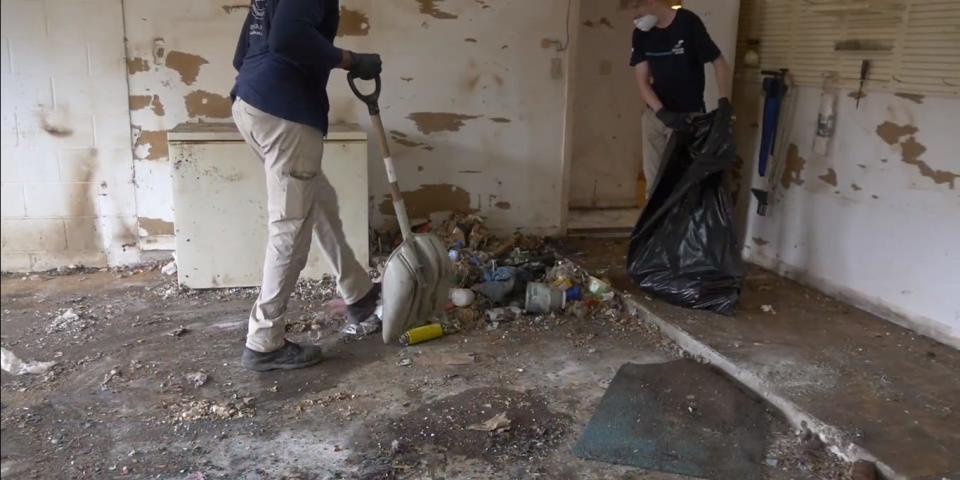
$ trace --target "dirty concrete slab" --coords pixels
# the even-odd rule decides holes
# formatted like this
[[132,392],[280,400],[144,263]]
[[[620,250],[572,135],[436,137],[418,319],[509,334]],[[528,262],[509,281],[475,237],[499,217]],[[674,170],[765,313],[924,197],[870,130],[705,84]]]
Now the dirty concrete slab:
[[[314,369],[254,375],[237,367],[247,312],[256,292],[251,289],[204,291],[182,290],[154,269],[129,273],[90,272],[67,275],[4,275],[2,281],[3,345],[26,359],[58,361],[49,374],[28,376],[0,375],[2,394],[2,468],[4,478],[442,478],[681,479],[685,477],[576,459],[570,451],[618,367],[625,363],[658,363],[676,359],[678,350],[655,331],[632,319],[578,320],[572,317],[529,317],[491,329],[480,328],[409,348],[385,346],[376,338],[346,343],[335,339],[340,320],[329,302],[332,283],[315,283],[300,287],[290,310],[292,339],[326,344],[329,360]],[[821,478],[817,472],[843,472],[845,467],[823,451],[807,451],[784,421],[773,418],[776,432],[766,454],[779,463],[765,469],[769,478]],[[490,432],[469,429],[504,412],[511,428]],[[56,320],[70,308],[81,322]]]
[[561,249],[588,270],[604,276],[659,317],[676,326],[746,370],[763,378],[779,393],[824,422],[840,428],[853,443],[862,446],[908,478],[951,475],[960,471],[960,417],[957,413],[960,388],[960,352],[760,268],[750,268],[736,313],[730,317],[675,307],[655,300],[633,287],[624,270],[627,240],[593,239],[567,239]]

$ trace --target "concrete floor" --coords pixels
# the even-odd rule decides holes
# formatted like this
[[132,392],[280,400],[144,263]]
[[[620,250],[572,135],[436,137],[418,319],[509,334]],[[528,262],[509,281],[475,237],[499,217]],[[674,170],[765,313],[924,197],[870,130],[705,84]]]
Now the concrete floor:
[[[847,442],[871,454],[903,478],[960,479],[960,352],[759,268],[750,268],[737,310],[732,317],[674,307],[654,300],[632,285],[624,270],[628,239],[565,239],[562,250],[587,270],[610,279],[615,287],[627,293],[640,307],[676,329],[677,334],[689,337],[697,346],[746,375],[759,380],[767,394],[793,404],[800,411],[836,429],[840,443]],[[764,313],[762,306],[769,305],[774,310]]]
[[[643,323],[626,315],[579,320],[574,317],[527,317],[490,331],[485,325],[412,348],[388,346],[373,338],[355,342],[338,341],[334,332],[340,321],[322,288],[303,288],[290,309],[295,340],[323,339],[331,358],[313,369],[253,375],[236,365],[242,346],[246,314],[255,294],[254,290],[182,291],[156,270],[2,277],[2,345],[27,360],[57,360],[50,374],[14,376],[2,373],[2,478],[152,478],[177,479],[250,478],[442,478],[679,479],[684,477],[579,460],[569,452],[618,367],[627,362],[662,362],[678,358],[677,347]],[[770,413],[774,431],[766,451],[777,466],[764,468],[767,479],[846,478],[846,466],[818,446],[805,443],[776,413]],[[510,431],[494,435],[463,428],[506,410],[514,421]],[[63,323],[57,316],[71,307],[80,317]],[[189,373],[206,373],[207,383],[195,387]],[[468,352],[474,354],[475,363],[456,366]]]

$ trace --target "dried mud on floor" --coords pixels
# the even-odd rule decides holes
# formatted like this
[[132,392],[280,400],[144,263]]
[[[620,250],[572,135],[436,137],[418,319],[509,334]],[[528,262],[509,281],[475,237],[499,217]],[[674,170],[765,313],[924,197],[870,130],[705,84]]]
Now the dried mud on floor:
[[[626,362],[659,364],[679,357],[678,349],[656,332],[617,308],[608,316],[525,316],[493,326],[482,321],[436,341],[406,348],[385,345],[377,338],[343,342],[336,334],[344,315],[330,282],[302,282],[290,309],[289,336],[296,341],[315,341],[327,346],[328,359],[315,369],[254,375],[238,367],[247,315],[256,290],[184,291],[154,268],[117,271],[77,271],[64,275],[4,275],[2,282],[2,345],[25,360],[58,362],[48,372],[36,375],[2,375],[2,470],[4,478],[322,479],[327,478],[620,478],[675,479],[684,477],[578,460],[570,451],[617,369]],[[846,468],[820,446],[803,441],[780,418],[773,418],[774,433],[764,471],[769,478],[846,478]]]

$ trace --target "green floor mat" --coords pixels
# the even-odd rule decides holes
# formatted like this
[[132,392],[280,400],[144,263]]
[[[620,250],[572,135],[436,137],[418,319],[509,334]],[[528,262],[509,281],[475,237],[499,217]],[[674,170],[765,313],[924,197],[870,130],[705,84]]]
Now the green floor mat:
[[762,465],[769,432],[769,417],[766,404],[744,391],[740,385],[715,368],[688,359],[651,365],[624,364],[618,371],[574,449],[574,453],[581,458],[704,478],[749,480],[762,477]]

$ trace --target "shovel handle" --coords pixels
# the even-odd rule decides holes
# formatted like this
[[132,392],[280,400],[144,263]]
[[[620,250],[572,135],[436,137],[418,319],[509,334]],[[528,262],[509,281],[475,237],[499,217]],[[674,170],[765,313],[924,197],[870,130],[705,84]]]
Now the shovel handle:
[[349,72],[347,76],[349,86],[358,99],[365,103],[367,106],[371,115],[375,115],[379,114],[379,107],[378,102],[381,90],[381,79],[379,75],[373,79],[375,86],[374,91],[368,94],[361,93],[356,84],[356,79],[359,78],[354,72]]
[[374,77],[375,86],[374,91],[368,94],[362,93],[356,85],[356,80],[358,76],[352,73],[347,73],[348,84],[355,95],[367,105],[373,127],[376,133],[383,159],[386,172],[390,187],[390,192],[401,233],[404,240],[412,238],[412,230],[396,174],[396,169],[391,155],[386,133],[380,117],[378,101],[381,90],[381,76]]

